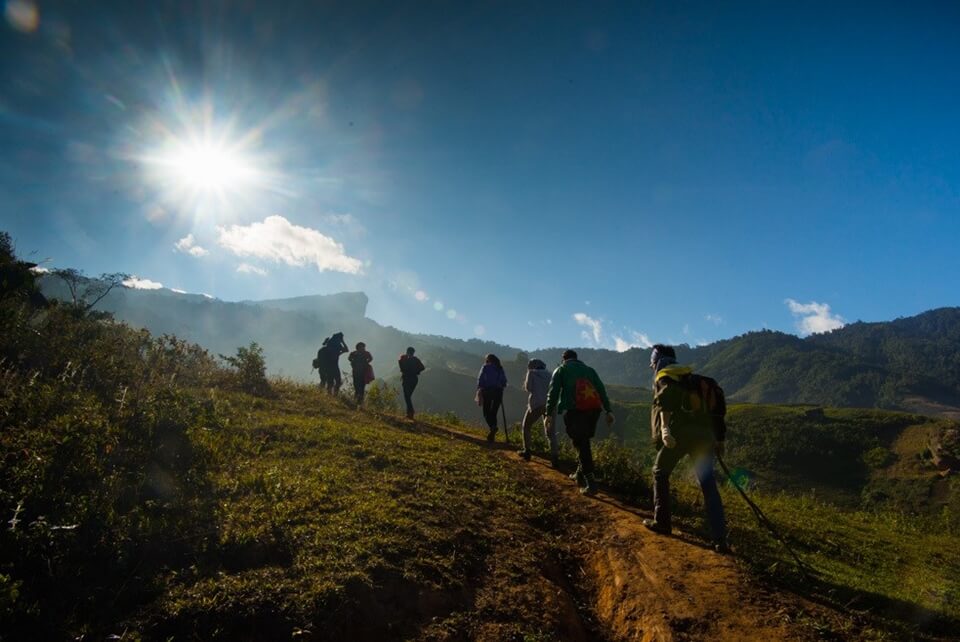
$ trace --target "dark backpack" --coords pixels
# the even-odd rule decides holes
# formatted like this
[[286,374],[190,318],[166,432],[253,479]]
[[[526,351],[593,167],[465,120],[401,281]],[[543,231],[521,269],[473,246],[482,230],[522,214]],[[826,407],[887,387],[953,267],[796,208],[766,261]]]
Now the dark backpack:
[[724,392],[715,379],[702,375],[691,373],[680,378],[679,382],[665,378],[658,385],[655,396],[659,396],[660,392],[669,385],[678,385],[682,387],[683,393],[680,412],[684,413],[692,423],[709,425],[713,431],[716,440],[721,441],[725,440],[726,430],[725,416],[726,412],[726,405]]
[[322,356],[324,352],[325,347],[319,349],[317,353],[317,357],[314,358],[312,362],[312,367],[319,370],[322,365]]

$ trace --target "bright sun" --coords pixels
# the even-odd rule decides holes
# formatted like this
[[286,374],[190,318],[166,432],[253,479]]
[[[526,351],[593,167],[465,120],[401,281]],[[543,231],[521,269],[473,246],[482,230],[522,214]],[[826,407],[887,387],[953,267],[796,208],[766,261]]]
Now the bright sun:
[[219,145],[204,142],[180,145],[160,160],[160,164],[165,166],[171,178],[182,184],[186,188],[200,192],[209,192],[220,193],[245,187],[247,183],[255,178],[256,172],[242,154]]
[[[267,161],[255,152],[259,142],[259,133],[255,131],[240,133],[228,125],[218,127],[206,114],[191,125],[181,126],[179,132],[158,125],[154,130],[156,138],[145,152],[136,157],[145,172],[145,176],[156,191],[162,205],[186,215],[223,216],[235,215],[238,209],[258,202],[264,190],[274,191],[275,181],[267,170]],[[182,123],[193,119],[183,118]]]

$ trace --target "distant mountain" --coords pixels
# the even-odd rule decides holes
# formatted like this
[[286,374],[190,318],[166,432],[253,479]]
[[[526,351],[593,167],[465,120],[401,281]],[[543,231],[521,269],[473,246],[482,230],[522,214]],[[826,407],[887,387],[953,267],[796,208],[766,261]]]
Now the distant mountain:
[[[803,403],[853,407],[883,407],[935,414],[960,413],[960,308],[943,308],[912,317],[877,323],[856,322],[833,332],[802,338],[774,331],[753,332],[702,347],[677,346],[679,360],[719,380],[732,401],[766,403]],[[493,352],[502,358],[512,387],[521,387],[527,358],[541,358],[551,367],[558,363],[562,347],[526,353],[515,347],[477,340],[464,341],[441,336],[416,334],[381,325],[366,317],[367,296],[359,292],[234,303],[164,289],[148,290],[121,288],[111,293],[99,306],[119,319],[157,334],[173,334],[200,344],[215,353],[232,354],[237,347],[255,341],[264,348],[270,372],[303,380],[312,379],[310,363],[324,337],[342,330],[349,346],[362,339],[373,354],[376,375],[387,380],[398,374],[396,358],[410,344],[433,372],[430,382],[444,371],[475,378],[485,353]],[[578,347],[581,358],[597,370],[621,401],[643,400],[649,387],[648,350],[635,348],[624,352]],[[41,286],[48,296],[64,298],[66,290],[56,277],[45,277]],[[440,403],[446,396],[438,394],[432,409],[464,411],[461,400]],[[432,394],[426,383],[420,393],[425,399]],[[469,404],[473,395],[464,393]]]

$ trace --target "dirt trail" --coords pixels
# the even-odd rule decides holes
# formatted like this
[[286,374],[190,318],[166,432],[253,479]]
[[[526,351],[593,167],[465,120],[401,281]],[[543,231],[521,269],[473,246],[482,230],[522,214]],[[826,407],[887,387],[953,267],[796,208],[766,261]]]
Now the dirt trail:
[[[640,520],[646,515],[605,492],[599,492],[592,498],[582,497],[565,474],[551,468],[545,460],[535,458],[529,464],[519,460],[512,450],[498,443],[491,450],[514,460],[526,473],[554,485],[559,495],[591,512],[593,516],[577,535],[584,540],[584,571],[596,589],[595,613],[614,639],[653,641],[693,640],[801,640],[816,639],[812,631],[794,623],[799,615],[819,608],[794,596],[772,592],[761,586],[728,555],[720,555],[679,531],[672,537],[658,536],[644,528]],[[474,441],[485,448],[491,448],[475,435],[438,426],[429,427],[454,437]]]

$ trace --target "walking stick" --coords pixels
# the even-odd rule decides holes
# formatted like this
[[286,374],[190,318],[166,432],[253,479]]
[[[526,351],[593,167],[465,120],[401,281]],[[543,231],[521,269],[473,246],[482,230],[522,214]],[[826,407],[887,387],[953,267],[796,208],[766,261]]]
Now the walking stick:
[[728,479],[750,508],[760,525],[765,527],[769,531],[773,537],[781,543],[791,555],[795,561],[805,582],[809,582],[810,578],[803,563],[799,557],[791,547],[787,543],[783,537],[773,524],[765,515],[756,503],[751,500],[737,482],[730,472],[722,457],[717,454],[717,460]]
[[505,414],[505,405],[502,401],[501,406],[502,416],[504,424],[504,429],[506,442],[509,443],[509,437],[508,426]]

